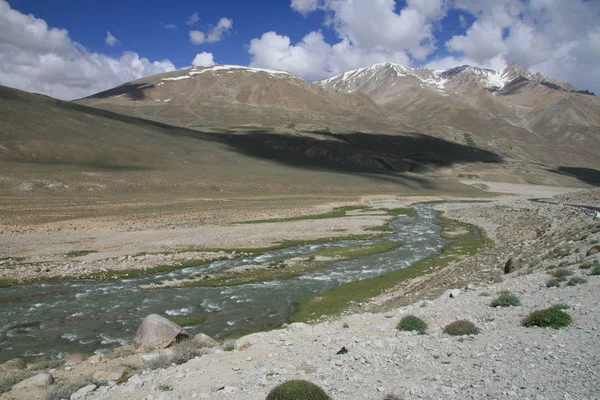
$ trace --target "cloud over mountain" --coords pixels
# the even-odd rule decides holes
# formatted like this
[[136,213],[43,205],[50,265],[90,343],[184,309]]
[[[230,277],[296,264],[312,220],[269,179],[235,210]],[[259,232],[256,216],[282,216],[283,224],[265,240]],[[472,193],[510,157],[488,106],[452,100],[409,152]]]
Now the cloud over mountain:
[[101,54],[88,51],[85,47],[70,38],[67,30],[49,27],[44,20],[20,12],[11,8],[6,1],[0,0],[0,84],[11,86],[24,90],[46,94],[60,99],[71,99],[85,96],[140,77],[175,70],[175,66],[169,60],[151,61],[133,52],[125,52],[120,58],[114,58]]

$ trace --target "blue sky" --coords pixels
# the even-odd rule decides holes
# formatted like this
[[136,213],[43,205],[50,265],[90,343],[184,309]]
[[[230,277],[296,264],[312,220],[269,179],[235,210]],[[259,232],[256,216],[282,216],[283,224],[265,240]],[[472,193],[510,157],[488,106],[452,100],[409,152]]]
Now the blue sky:
[[[556,79],[570,82],[581,88],[600,91],[600,1],[565,0],[283,0],[270,3],[233,0],[208,1],[110,0],[98,1],[52,0],[0,0],[0,84],[68,99],[84,96],[140,77],[190,66],[196,59],[196,66],[212,62],[247,65],[286,70],[310,81],[326,78],[345,71],[384,61],[442,69],[468,64],[499,69],[513,62]],[[114,40],[107,40],[108,31]]]

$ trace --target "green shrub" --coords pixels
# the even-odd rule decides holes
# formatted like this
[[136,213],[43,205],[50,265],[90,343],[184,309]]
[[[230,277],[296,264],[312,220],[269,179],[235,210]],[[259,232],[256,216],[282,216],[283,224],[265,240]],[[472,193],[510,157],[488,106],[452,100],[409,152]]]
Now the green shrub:
[[565,268],[560,268],[551,272],[551,275],[556,278],[565,278],[565,277],[573,275],[573,272]]
[[502,307],[517,306],[521,305],[520,299],[515,295],[510,292],[501,292],[498,297],[494,299],[491,303],[491,307]]
[[472,335],[477,334],[481,331],[471,322],[466,320],[459,320],[453,322],[449,324],[444,327],[443,331],[448,334],[453,336]]
[[551,327],[556,329],[567,326],[572,322],[571,316],[555,306],[549,308],[532,312],[522,320],[522,325],[526,327],[536,326],[543,327]]
[[160,369],[169,367],[173,364],[178,365],[185,363],[190,360],[207,353],[206,348],[198,346],[189,340],[185,340],[170,347],[174,352],[174,354],[161,354],[155,359],[149,362],[147,365],[149,369]]
[[571,286],[575,286],[579,284],[582,284],[587,283],[587,279],[584,278],[579,276],[574,276],[576,277],[572,277],[567,283],[567,285]]
[[550,288],[551,287],[560,287],[560,282],[558,279],[554,278],[553,279],[549,279],[546,283],[546,287]]
[[600,265],[599,263],[595,263],[593,267],[591,269],[589,274],[592,275],[600,275]]
[[10,391],[14,385],[36,374],[35,372],[27,370],[20,370],[18,371],[10,372],[0,378],[0,394]]
[[235,345],[233,341],[227,341],[222,345],[222,349],[227,352],[230,352],[234,350],[235,349]]
[[416,331],[421,334],[424,334],[428,328],[427,323],[420,318],[413,315],[410,315],[403,317],[397,326],[397,329],[401,331]]
[[383,400],[403,400],[403,398],[402,397],[392,393],[391,393],[384,396]]
[[279,385],[271,390],[266,399],[267,400],[332,400],[332,398],[326,394],[326,392],[318,386],[306,380],[290,380]]

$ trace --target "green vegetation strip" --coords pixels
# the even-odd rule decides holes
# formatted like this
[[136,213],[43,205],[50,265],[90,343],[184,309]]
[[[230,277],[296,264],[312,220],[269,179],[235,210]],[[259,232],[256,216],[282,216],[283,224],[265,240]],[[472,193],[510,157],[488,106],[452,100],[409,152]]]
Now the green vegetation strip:
[[[323,249],[313,253],[304,256],[305,260],[298,262],[298,264],[288,266],[284,260],[274,262],[265,268],[258,268],[249,270],[225,272],[217,276],[202,280],[186,281],[182,282],[179,287],[217,287],[232,286],[267,281],[291,279],[302,275],[308,272],[323,268],[332,263],[385,252],[401,247],[401,243],[381,243],[376,244],[352,247]],[[324,260],[317,260],[317,257],[329,258]]]
[[84,256],[90,254],[97,253],[97,251],[95,250],[81,250],[79,251],[72,251],[68,253],[65,254],[65,256],[71,258]]
[[251,224],[270,223],[285,222],[305,220],[323,219],[330,218],[336,218],[345,217],[347,211],[360,210],[366,210],[369,208],[365,206],[346,206],[344,207],[338,207],[326,213],[306,215],[302,216],[284,218],[280,218],[257,220],[240,222],[240,224]]
[[342,285],[332,290],[314,296],[301,299],[295,304],[296,308],[295,313],[289,318],[293,322],[297,322],[313,320],[324,314],[331,315],[338,314],[348,307],[351,302],[361,302],[377,296],[386,290],[392,288],[402,281],[418,277],[433,271],[443,268],[453,261],[475,254],[491,242],[486,236],[484,232],[472,225],[452,220],[444,217],[440,217],[440,224],[442,228],[442,236],[452,238],[444,247],[440,256],[422,260],[409,267],[396,270],[378,277],[363,280]]

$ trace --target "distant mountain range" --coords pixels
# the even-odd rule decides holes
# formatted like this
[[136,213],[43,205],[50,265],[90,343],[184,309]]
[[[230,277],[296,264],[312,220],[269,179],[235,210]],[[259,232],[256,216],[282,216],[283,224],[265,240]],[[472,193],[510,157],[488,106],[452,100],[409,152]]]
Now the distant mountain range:
[[298,135],[319,131],[342,133],[425,134],[493,151],[510,160],[558,165],[572,164],[575,156],[579,165],[596,168],[600,163],[597,150],[600,146],[600,99],[589,92],[578,90],[568,83],[559,82],[531,72],[516,64],[499,71],[468,66],[461,66],[443,71],[416,68],[390,63],[382,63],[344,73],[320,82],[309,83],[287,72],[230,65],[219,65],[192,68],[140,79],[77,101],[77,103],[187,128],[228,132],[259,130]]

